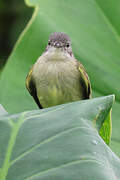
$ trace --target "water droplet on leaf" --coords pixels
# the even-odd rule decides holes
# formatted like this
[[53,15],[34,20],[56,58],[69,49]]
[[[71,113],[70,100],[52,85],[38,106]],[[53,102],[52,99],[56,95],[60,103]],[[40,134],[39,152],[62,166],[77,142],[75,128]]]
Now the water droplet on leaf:
[[99,143],[95,140],[92,140],[92,142],[95,146],[96,145]]

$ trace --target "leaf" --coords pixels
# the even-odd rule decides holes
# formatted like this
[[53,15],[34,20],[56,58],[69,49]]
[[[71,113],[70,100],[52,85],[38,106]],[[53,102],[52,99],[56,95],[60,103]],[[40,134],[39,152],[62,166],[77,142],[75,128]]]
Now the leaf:
[[[119,26],[120,12],[118,9],[119,5],[119,1],[117,0],[114,4],[114,0],[107,1],[103,0],[95,0],[91,1],[87,0],[81,0],[77,1],[71,0],[67,1],[63,0],[59,1],[60,0],[27,0],[27,4],[31,6],[35,6],[35,10],[32,18],[28,24],[26,28],[19,39],[15,47],[1,76],[0,85],[1,89],[0,90],[0,103],[6,108],[8,112],[12,113],[35,109],[37,108],[32,98],[26,90],[25,85],[25,78],[29,70],[32,65],[41,54],[44,50],[47,43],[49,34],[56,31],[62,31],[67,33],[71,36],[73,51],[76,57],[81,61],[85,67],[90,77],[92,85],[93,91],[93,95],[98,94],[101,96],[109,94],[115,94],[117,102],[113,107],[113,129],[112,138],[114,142],[112,144],[120,143],[120,135],[119,131],[120,123],[119,119],[120,115],[120,106],[119,102],[120,96],[120,83],[118,83],[120,80],[119,76],[120,70],[119,62],[120,52],[119,48],[120,44],[120,30]],[[115,151],[120,153],[120,150],[115,148]],[[112,147],[114,150],[114,145]]]
[[4,108],[3,108],[1,104],[0,105],[0,116],[7,115],[8,114]]
[[106,118],[106,119],[103,124],[103,125],[100,130],[99,133],[100,135],[106,143],[108,146],[110,144],[112,129],[111,116],[111,110],[110,112]]
[[[93,179],[116,180],[120,178],[120,160],[110,149],[99,136],[97,131],[96,128],[100,129],[105,120],[106,116],[111,108],[113,100],[113,96],[106,96],[108,97],[97,98],[90,100],[80,101],[50,108],[36,111],[26,112],[15,115],[11,115],[0,119],[0,168],[1,166],[0,175],[0,179],[3,180],[24,180],[31,180],[39,179],[45,180],[50,179],[59,180],[63,179],[64,180],[82,179],[89,180]],[[99,126],[94,127],[94,118],[100,113],[99,109],[101,109],[101,114],[98,119],[97,118]]]

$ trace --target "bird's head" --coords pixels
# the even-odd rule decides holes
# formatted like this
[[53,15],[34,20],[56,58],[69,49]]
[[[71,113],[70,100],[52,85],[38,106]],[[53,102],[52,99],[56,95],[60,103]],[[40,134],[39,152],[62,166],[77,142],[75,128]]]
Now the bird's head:
[[57,32],[50,34],[49,41],[48,39],[48,44],[46,50],[46,51],[51,49],[61,52],[61,51],[65,53],[67,53],[71,56],[73,55],[71,45],[70,39],[68,35],[62,32]]

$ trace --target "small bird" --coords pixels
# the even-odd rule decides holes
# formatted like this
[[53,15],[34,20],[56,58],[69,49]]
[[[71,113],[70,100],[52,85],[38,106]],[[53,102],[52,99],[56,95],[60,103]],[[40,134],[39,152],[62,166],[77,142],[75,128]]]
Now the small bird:
[[91,87],[89,78],[83,66],[74,56],[72,51],[70,39],[68,35],[62,32],[55,32],[50,35],[46,49],[43,53],[38,59],[28,74],[26,80],[26,86],[29,92],[33,97],[39,108],[46,108],[48,107],[66,103],[80,100],[89,99],[91,96]]

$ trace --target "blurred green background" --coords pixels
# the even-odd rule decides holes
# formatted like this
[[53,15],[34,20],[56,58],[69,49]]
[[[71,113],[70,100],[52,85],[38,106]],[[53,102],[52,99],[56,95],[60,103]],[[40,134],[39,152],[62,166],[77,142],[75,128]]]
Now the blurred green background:
[[0,68],[3,67],[7,59],[10,54],[13,47],[15,43],[18,38],[18,37],[24,28],[31,17],[31,16],[33,12],[33,8],[29,7],[27,7],[23,0],[17,1],[19,0],[0,0]]

